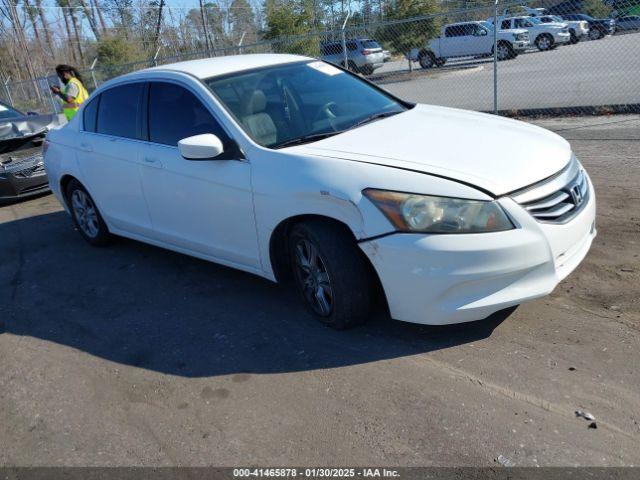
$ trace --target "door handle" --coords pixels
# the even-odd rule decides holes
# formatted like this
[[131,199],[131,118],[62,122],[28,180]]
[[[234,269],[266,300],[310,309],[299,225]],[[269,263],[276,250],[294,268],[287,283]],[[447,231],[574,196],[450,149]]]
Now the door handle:
[[162,164],[158,159],[150,157],[144,157],[143,159],[146,166],[158,168],[162,168]]
[[88,152],[92,152],[93,150],[92,146],[90,144],[83,142],[82,141],[79,145],[79,148],[83,151]]

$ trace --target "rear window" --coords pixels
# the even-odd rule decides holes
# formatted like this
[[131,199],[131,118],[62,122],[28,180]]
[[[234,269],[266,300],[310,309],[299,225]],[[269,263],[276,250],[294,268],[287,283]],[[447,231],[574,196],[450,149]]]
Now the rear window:
[[362,40],[361,42],[364,48],[371,49],[376,49],[381,48],[379,44],[376,41],[372,40]]
[[142,83],[132,83],[109,89],[101,94],[96,129],[98,133],[128,138],[138,138],[137,130],[141,96],[144,84]]

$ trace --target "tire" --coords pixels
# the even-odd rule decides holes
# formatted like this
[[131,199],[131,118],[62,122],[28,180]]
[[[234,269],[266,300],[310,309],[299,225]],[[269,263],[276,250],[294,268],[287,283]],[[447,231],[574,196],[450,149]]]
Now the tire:
[[544,51],[552,49],[554,44],[554,41],[552,36],[548,34],[540,34],[535,40],[535,45],[540,51]]
[[419,54],[418,59],[419,65],[420,63],[421,68],[426,69],[430,68],[434,66],[436,62],[435,57],[431,52],[424,51]]
[[[502,61],[514,58],[514,53],[513,49],[509,43],[505,42],[498,42],[498,61]],[[492,49],[491,55],[494,56],[493,47]]]
[[85,240],[90,244],[94,246],[104,246],[110,243],[112,238],[108,228],[94,202],[88,192],[79,181],[72,179],[67,186],[66,191],[66,200],[75,226]]
[[373,67],[369,65],[366,65],[368,66],[364,66],[361,70],[361,73],[366,76],[371,75],[374,71]]
[[350,60],[348,60],[346,68],[344,62],[342,62],[342,66],[347,69],[351,72],[356,73],[360,73],[360,69],[357,66],[354,61]]
[[594,40],[598,40],[603,38],[604,36],[603,32],[598,28],[591,28],[589,31],[589,39]]
[[580,39],[576,34],[574,29],[570,29],[569,34],[570,32],[570,43],[573,44],[577,44],[580,40]]
[[350,328],[365,321],[372,310],[374,291],[374,275],[369,264],[346,227],[331,222],[320,220],[310,220],[294,225],[289,236],[289,251],[294,281],[306,307],[314,317],[322,323],[336,329]]

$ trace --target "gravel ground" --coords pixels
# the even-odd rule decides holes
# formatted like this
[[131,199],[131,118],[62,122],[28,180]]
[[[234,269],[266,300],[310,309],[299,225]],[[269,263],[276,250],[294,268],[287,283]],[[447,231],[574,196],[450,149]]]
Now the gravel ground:
[[[599,197],[598,236],[585,262],[549,297],[523,305],[510,314],[471,324],[448,327],[426,327],[394,322],[379,314],[365,326],[341,333],[324,328],[306,315],[295,297],[284,288],[243,273],[128,240],[119,240],[109,248],[95,249],[85,244],[51,195],[0,208],[0,465],[445,465],[495,465],[500,454],[516,465],[640,465],[640,206],[640,116],[544,119],[536,122],[567,137],[592,176]],[[596,430],[573,412],[580,409],[595,415]]]

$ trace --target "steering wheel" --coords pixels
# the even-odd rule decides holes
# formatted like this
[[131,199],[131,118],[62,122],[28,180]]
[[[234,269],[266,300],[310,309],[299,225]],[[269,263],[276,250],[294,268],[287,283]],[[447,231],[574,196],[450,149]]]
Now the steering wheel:
[[330,101],[321,107],[318,111],[313,120],[313,124],[314,123],[321,120],[327,120],[329,124],[334,131],[338,130],[337,125],[337,115],[331,109],[338,106],[335,101]]

